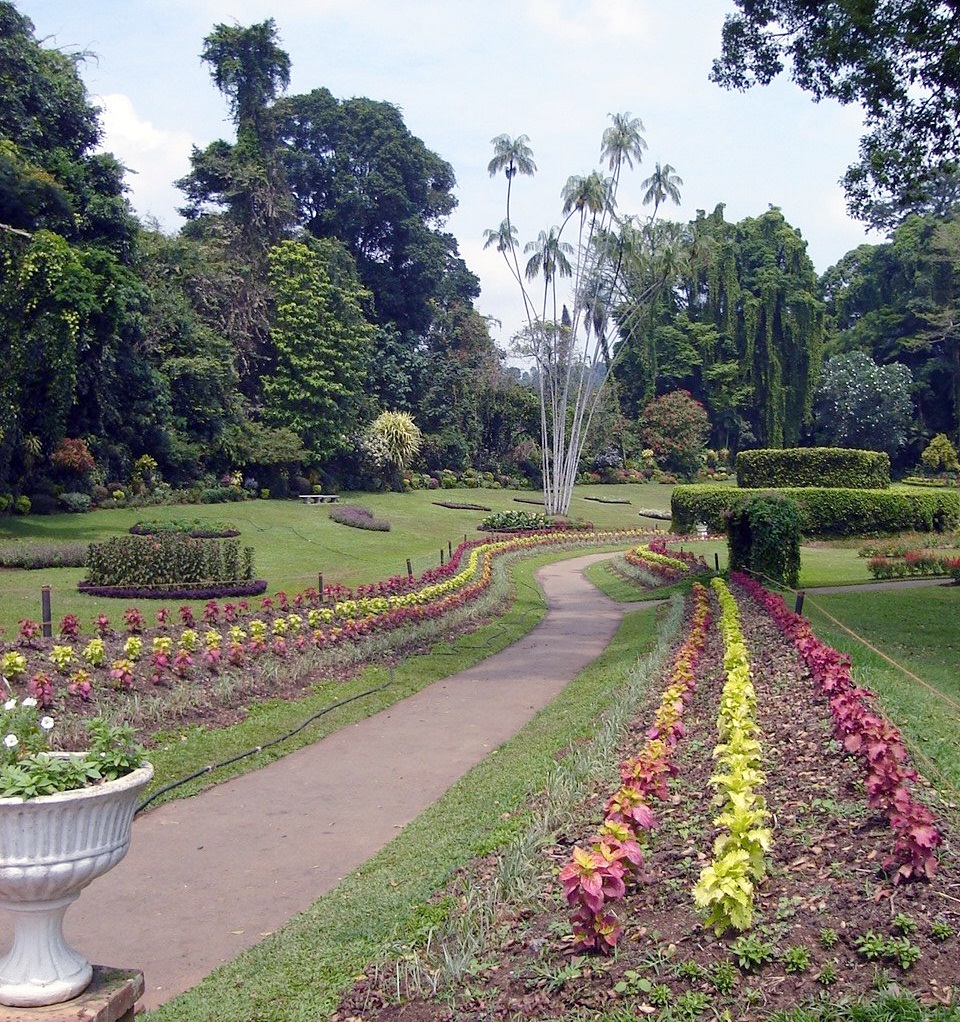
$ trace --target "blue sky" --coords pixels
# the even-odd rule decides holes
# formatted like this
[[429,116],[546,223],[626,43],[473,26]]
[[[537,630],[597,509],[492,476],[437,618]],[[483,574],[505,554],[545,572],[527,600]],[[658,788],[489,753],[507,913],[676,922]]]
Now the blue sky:
[[599,166],[599,143],[610,113],[627,111],[644,121],[649,148],[643,165],[622,184],[619,205],[623,212],[641,212],[642,182],[657,161],[672,164],[684,180],[682,205],[662,211],[665,216],[684,220],[723,201],[728,220],[761,214],[774,204],[803,235],[819,273],[864,241],[880,241],[847,216],[839,178],[856,155],[861,123],[857,108],[813,102],[785,77],[768,88],[730,94],[708,81],[710,66],[719,49],[723,15],[734,8],[729,0],[13,0],[47,45],[92,54],[80,70],[92,98],[103,108],[104,143],[130,170],[131,201],[140,215],[155,217],[165,229],[176,230],[181,196],[171,183],[187,171],[190,147],[233,136],[224,101],[199,58],[204,38],[216,23],[249,25],[272,16],[292,64],[291,93],[325,86],[337,97],[364,96],[398,105],[409,129],[455,168],[459,207],[448,223],[469,266],[482,278],[481,312],[503,322],[494,334],[503,346],[522,321],[520,300],[495,251],[483,251],[483,232],[503,219],[504,181],[486,174],[495,134],[529,135],[539,173],[516,183],[513,214],[522,242],[560,220],[560,190],[568,176]]

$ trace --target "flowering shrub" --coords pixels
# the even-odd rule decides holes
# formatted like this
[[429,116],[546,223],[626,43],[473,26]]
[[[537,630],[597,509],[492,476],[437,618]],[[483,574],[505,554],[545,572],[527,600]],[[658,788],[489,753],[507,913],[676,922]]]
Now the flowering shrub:
[[889,556],[879,555],[870,557],[867,564],[870,574],[875,578],[883,580],[899,578],[948,575],[960,583],[960,555],[947,555],[933,551],[910,549],[905,551],[899,556]]

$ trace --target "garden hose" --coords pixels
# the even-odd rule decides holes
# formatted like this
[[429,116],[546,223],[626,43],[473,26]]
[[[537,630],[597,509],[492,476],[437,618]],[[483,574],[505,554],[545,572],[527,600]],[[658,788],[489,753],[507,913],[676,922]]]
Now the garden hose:
[[143,811],[160,796],[195,779],[271,748],[295,736],[319,718],[334,710],[360,699],[384,690],[394,684],[394,672],[391,666],[390,673],[390,680],[384,684],[364,691],[336,702],[312,714],[293,729],[263,744],[240,753],[220,762],[208,765],[160,788],[137,806],[135,815]]
[[[383,684],[338,701],[312,714],[293,729],[264,744],[252,748],[219,762],[205,766],[189,774],[158,789],[136,807],[135,815],[143,811],[162,795],[178,788],[200,777],[267,750],[297,735],[315,721],[326,714],[360,699],[383,691],[394,684],[394,667],[391,665],[389,680]],[[489,637],[486,643],[458,648],[479,649],[487,647],[506,630],[502,629]],[[535,591],[536,587],[521,580],[518,584]],[[533,613],[532,607],[522,616],[526,617]],[[453,655],[453,650],[443,655]]]

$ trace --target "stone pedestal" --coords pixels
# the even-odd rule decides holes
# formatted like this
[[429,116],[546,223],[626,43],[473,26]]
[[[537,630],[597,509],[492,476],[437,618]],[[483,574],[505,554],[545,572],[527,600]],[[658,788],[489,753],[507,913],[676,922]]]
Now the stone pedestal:
[[124,970],[94,965],[92,982],[80,995],[68,1001],[46,1006],[34,1007],[12,1007],[0,1005],[0,1022],[134,1022],[137,1001],[142,997],[145,988],[143,972],[136,970]]

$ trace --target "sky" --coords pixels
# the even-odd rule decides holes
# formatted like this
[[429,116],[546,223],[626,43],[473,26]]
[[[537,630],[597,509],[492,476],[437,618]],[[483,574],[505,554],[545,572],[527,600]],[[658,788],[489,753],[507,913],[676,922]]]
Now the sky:
[[128,168],[129,196],[136,212],[172,233],[182,222],[175,211],[184,199],[172,183],[188,171],[190,149],[234,136],[225,101],[199,57],[204,39],[217,23],[251,25],[272,17],[292,64],[291,95],[326,86],[338,99],[363,96],[396,104],[409,130],[454,168],[458,206],[446,225],[467,264],[481,279],[480,313],[493,318],[493,336],[503,348],[523,321],[519,292],[494,248],[483,250],[485,229],[498,227],[504,215],[505,179],[487,174],[495,135],[528,135],[538,172],[515,181],[511,215],[523,243],[561,219],[561,188],[569,176],[599,168],[600,139],[612,113],[629,113],[643,121],[648,149],[642,164],[623,179],[618,204],[621,212],[642,213],[643,182],[658,162],[671,164],[683,180],[682,204],[660,210],[663,216],[685,221],[724,202],[728,221],[761,215],[775,205],[808,242],[808,255],[821,273],[859,244],[883,240],[847,216],[839,179],[857,154],[861,111],[826,101],[816,104],[784,75],[769,87],[729,93],[708,80],[712,60],[719,54],[724,16],[735,8],[732,0],[12,0],[46,46],[89,54],[80,70],[92,101],[102,108],[103,145]]

